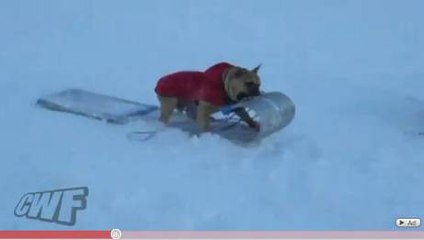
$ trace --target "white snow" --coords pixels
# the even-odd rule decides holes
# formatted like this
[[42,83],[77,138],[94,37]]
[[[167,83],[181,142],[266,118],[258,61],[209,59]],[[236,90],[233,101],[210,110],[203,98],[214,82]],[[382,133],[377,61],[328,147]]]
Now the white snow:
[[[5,0],[0,2],[0,152],[2,171],[0,178],[0,228],[6,229],[76,229],[201,230],[393,230],[396,217],[423,217],[424,209],[423,179],[424,163],[424,137],[412,136],[411,132],[424,130],[424,56],[423,0],[293,0],[245,1],[209,0],[205,1],[183,0],[108,1],[104,0]],[[262,63],[263,90],[283,91],[296,102],[297,114],[290,126],[256,146],[241,147],[209,134],[196,138],[191,138],[177,130],[165,130],[150,141],[141,143],[128,141],[125,136],[129,131],[155,128],[157,126],[141,123],[125,126],[116,126],[68,114],[47,111],[34,106],[38,97],[67,88],[76,87],[146,103],[157,103],[153,89],[159,76],[178,70],[203,69],[219,61],[227,61],[248,67]],[[87,185],[90,191],[87,209],[77,214],[77,225],[72,227],[15,217],[12,212],[24,193]]]

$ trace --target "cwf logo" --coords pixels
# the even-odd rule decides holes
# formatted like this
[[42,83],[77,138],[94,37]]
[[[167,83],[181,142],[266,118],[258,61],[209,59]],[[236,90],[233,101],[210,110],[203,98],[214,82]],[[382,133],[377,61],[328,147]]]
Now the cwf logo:
[[87,204],[88,188],[86,187],[80,187],[76,188],[62,189],[49,191],[28,193],[21,198],[14,211],[15,216],[20,217],[26,216],[28,218],[51,222],[55,222],[59,224],[68,225],[75,225],[76,221],[76,216],[77,210],[84,210]]

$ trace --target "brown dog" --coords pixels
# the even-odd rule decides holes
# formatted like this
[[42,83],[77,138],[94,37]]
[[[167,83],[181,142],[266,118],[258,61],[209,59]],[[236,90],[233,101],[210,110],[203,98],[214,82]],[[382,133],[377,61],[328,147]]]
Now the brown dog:
[[[158,95],[161,113],[160,120],[165,123],[169,122],[172,114],[175,109],[181,111],[185,110],[188,116],[196,119],[197,124],[202,131],[207,131],[210,127],[210,123],[211,115],[216,112],[222,107],[226,105],[234,104],[246,98],[260,95],[260,89],[261,82],[258,73],[260,65],[251,70],[243,68],[226,63],[220,63],[211,67],[204,72],[178,72],[164,77],[160,79],[155,90]],[[239,108],[234,112],[252,128],[259,129],[258,125],[247,113],[243,108]]]

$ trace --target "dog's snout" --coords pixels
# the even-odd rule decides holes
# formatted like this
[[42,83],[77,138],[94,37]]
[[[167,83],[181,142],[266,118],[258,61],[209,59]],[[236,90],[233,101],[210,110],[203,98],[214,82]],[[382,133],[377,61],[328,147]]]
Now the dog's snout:
[[259,96],[260,94],[259,86],[255,88],[252,90],[252,95],[255,96]]
[[260,94],[260,85],[255,83],[248,83],[246,84],[247,90],[250,96],[259,96]]
[[240,101],[244,99],[245,98],[249,97],[248,94],[242,92],[238,94],[236,98],[237,98],[238,101]]

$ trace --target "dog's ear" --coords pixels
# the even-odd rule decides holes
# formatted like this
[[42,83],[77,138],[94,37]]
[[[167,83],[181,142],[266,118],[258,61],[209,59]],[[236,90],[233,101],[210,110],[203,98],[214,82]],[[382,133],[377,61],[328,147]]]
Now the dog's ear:
[[256,74],[257,74],[262,65],[263,64],[259,64],[259,65],[255,67],[255,68],[250,71],[254,72]]

